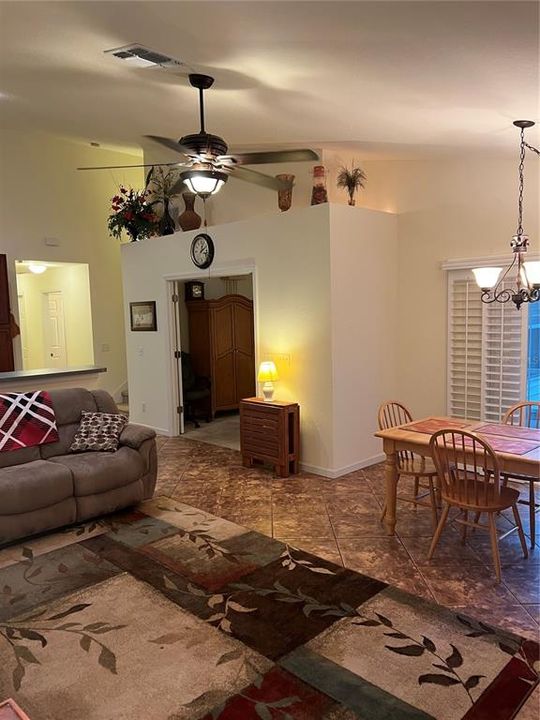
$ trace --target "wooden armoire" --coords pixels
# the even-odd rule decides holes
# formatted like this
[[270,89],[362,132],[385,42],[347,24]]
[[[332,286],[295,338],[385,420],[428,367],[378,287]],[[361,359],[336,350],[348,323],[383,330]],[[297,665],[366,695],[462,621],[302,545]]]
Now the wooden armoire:
[[194,371],[197,375],[211,378],[211,408],[212,418],[217,411],[238,409],[241,398],[252,397],[255,393],[255,364],[253,304],[251,300],[243,296],[234,294],[224,296],[215,300],[194,300],[186,303],[189,316],[189,350]]

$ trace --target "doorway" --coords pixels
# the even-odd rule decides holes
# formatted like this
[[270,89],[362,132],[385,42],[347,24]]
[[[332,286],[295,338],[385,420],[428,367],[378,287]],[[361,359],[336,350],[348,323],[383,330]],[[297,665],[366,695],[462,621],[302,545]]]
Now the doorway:
[[93,334],[88,264],[34,261],[19,261],[15,263],[22,364],[22,370],[49,368],[61,369],[94,364]]
[[234,449],[240,448],[239,403],[242,398],[253,396],[256,392],[255,369],[255,328],[253,306],[253,280],[251,274],[215,278],[175,281],[173,297],[175,375],[178,404],[178,433],[190,439]]

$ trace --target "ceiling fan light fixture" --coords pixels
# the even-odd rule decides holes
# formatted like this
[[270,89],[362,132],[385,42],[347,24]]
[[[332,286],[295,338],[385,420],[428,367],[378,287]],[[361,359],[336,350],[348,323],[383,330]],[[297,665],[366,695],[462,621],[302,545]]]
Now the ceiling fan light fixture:
[[207,197],[218,192],[228,179],[228,174],[216,170],[198,169],[192,169],[181,173],[181,177],[189,191],[202,197]]

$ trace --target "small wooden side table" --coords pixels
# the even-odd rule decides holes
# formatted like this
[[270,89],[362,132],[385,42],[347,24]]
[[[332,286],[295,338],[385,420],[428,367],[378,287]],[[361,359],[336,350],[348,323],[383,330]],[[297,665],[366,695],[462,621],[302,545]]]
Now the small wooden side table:
[[268,402],[260,398],[247,398],[240,401],[240,434],[241,450],[244,466],[249,467],[257,460],[274,465],[276,474],[281,477],[288,477],[290,473],[299,473],[299,444],[300,440],[299,423],[299,405],[295,403],[282,402],[277,400]]

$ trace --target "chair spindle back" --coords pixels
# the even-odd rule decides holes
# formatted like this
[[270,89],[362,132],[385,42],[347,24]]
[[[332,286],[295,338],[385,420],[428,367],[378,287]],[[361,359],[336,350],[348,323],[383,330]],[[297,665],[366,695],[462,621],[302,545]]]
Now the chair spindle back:
[[521,402],[509,408],[503,418],[503,423],[517,426],[540,429],[540,402]]
[[[378,422],[380,430],[385,430],[414,421],[411,412],[402,404],[396,401],[388,401],[381,404],[378,414]],[[406,451],[400,451],[398,454],[399,461],[403,464],[413,460],[413,453]]]
[[471,508],[488,506],[498,502],[500,497],[500,473],[497,458],[490,445],[473,434],[462,430],[443,429],[431,435],[430,450],[440,479],[443,498]]

